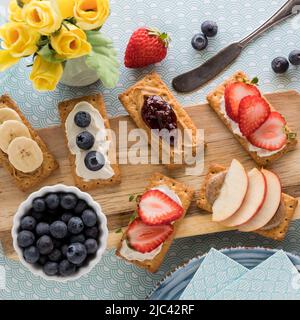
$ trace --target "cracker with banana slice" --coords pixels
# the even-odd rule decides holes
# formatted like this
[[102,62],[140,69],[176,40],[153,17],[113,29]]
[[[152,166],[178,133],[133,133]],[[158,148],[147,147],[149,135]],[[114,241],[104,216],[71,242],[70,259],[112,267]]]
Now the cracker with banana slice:
[[49,176],[50,176],[52,172],[58,168],[58,164],[54,157],[49,151],[46,145],[24,116],[15,102],[7,95],[0,96],[0,161],[2,165],[10,174],[13,178],[18,188],[23,191],[27,191],[40,183]]

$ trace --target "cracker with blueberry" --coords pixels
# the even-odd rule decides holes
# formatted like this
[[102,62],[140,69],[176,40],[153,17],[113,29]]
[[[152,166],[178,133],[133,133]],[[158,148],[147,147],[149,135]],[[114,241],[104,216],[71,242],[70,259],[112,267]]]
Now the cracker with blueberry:
[[249,80],[246,74],[242,72],[236,72],[233,76],[220,85],[206,97],[210,106],[217,114],[221,120],[232,133],[237,140],[243,147],[258,165],[267,166],[280,158],[288,152],[294,149],[297,143],[297,134],[288,127],[286,120],[283,115],[276,111],[274,107],[263,97],[257,85],[258,79]]
[[[64,101],[59,104],[59,111],[63,129],[65,133],[66,141],[69,151],[69,160],[71,165],[73,178],[76,186],[85,191],[109,185],[119,184],[121,181],[121,175],[119,167],[117,163],[116,150],[113,139],[109,135],[110,124],[107,115],[103,98],[100,94]],[[82,107],[80,112],[73,112],[77,108],[79,104],[86,104],[87,108]],[[103,141],[97,142],[98,137],[104,135],[107,137],[102,137]],[[71,152],[71,147],[77,151],[77,153]],[[74,132],[69,133],[71,127]],[[106,149],[103,149],[103,144]]]
[[[134,121],[138,128],[142,129],[147,133],[149,141],[155,138],[155,134],[151,136],[151,130],[156,130],[160,132],[167,130],[170,134],[174,130],[179,129],[183,134],[183,129],[189,129],[191,134],[188,139],[190,147],[195,155],[197,147],[204,145],[204,141],[197,137],[197,129],[191,118],[184,109],[178,102],[157,73],[151,73],[138,82],[119,96],[121,102],[131,117]],[[169,139],[165,139],[161,136],[158,142],[160,150],[160,158],[162,161],[162,153],[165,151],[170,153],[169,163],[165,164],[167,168],[171,170],[176,168],[185,166],[184,157],[184,142],[176,148],[176,136]],[[180,161],[181,157],[184,161]],[[179,161],[176,161],[178,157]]]

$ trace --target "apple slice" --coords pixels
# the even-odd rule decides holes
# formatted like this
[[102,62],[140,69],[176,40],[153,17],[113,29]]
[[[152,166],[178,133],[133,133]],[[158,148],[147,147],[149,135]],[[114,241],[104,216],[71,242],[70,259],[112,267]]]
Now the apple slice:
[[236,227],[242,225],[246,223],[258,213],[262,206],[264,202],[266,195],[267,188],[265,176],[257,169],[255,168],[248,173],[249,180],[249,184],[247,192],[243,203],[239,210],[230,218],[222,222],[225,226],[230,227]]
[[263,205],[257,214],[247,223],[241,226],[240,226],[239,230],[243,232],[251,232],[262,228],[268,224],[272,220],[276,213],[280,205],[282,189],[280,180],[278,176],[272,172],[262,169],[262,172],[265,177],[267,185],[267,191],[266,198]]
[[231,217],[241,206],[247,192],[248,186],[248,177],[246,172],[242,164],[238,161],[234,159],[231,164],[220,192],[219,196],[214,203],[212,208],[213,214],[212,221],[220,222],[225,220]]

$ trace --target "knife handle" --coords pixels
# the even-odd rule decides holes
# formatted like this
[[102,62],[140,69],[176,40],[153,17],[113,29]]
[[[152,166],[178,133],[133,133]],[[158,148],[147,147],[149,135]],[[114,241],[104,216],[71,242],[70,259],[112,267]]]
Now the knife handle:
[[242,40],[241,39],[240,44],[243,48],[244,47],[250,43],[253,40],[264,32],[276,24],[286,19],[287,18],[300,12],[300,0],[289,0],[268,20],[262,25],[252,33]]

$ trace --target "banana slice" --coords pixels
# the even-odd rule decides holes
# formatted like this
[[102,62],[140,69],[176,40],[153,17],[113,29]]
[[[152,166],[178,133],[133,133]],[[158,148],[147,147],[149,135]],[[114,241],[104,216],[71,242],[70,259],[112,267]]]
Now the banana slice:
[[0,125],[2,125],[5,121],[10,120],[15,120],[20,122],[22,121],[18,113],[14,110],[6,107],[7,108],[1,108],[0,111]]
[[28,129],[23,123],[16,120],[6,120],[0,127],[0,148],[3,152],[7,153],[7,150],[9,145],[15,138],[19,137],[23,137],[32,138]]
[[16,137],[10,144],[7,151],[9,160],[12,165],[18,170],[24,173],[29,173],[34,171],[42,165],[43,161],[43,154],[37,142],[29,138],[25,137]]

